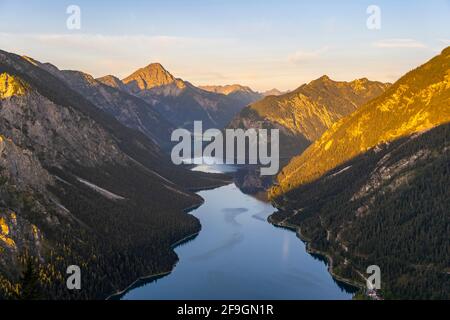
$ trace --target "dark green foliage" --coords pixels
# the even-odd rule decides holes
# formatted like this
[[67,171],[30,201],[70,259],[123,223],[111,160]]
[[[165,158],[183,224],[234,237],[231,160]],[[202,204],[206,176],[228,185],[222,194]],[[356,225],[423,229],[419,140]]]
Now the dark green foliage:
[[25,263],[24,270],[19,282],[19,290],[18,299],[23,300],[38,300],[42,298],[41,286],[39,278],[38,268],[36,263],[32,257],[27,257]]
[[[334,257],[346,257],[353,269],[365,273],[367,266],[374,264],[380,266],[383,297],[388,298],[427,299],[450,298],[450,201],[450,166],[449,155],[450,125],[446,124],[435,128],[417,137],[410,137],[398,140],[384,146],[378,151],[372,150],[333,170],[320,179],[289,192],[286,201],[279,199],[275,200],[288,209],[271,216],[276,221],[285,220],[301,227],[304,234],[311,239],[313,247],[329,253]],[[355,197],[365,185],[372,187],[359,197]],[[291,209],[301,209],[300,213],[293,215]],[[373,179],[382,175],[383,179]],[[327,233],[331,235],[327,240]]]

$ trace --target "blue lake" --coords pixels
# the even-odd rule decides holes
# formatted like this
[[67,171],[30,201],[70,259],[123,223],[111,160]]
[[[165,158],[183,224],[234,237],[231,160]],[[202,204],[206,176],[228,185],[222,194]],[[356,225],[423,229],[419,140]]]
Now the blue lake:
[[[216,189],[197,192],[206,202],[191,213],[201,221],[202,229],[197,237],[174,248],[180,260],[171,273],[156,280],[151,281],[127,292],[121,299],[351,299],[352,295],[351,288],[338,283],[329,274],[325,262],[307,253],[303,242],[299,240],[293,231],[276,227],[267,222],[267,217],[276,210],[269,204],[243,193],[233,183]],[[208,171],[221,171],[205,167],[198,167],[197,170]]]

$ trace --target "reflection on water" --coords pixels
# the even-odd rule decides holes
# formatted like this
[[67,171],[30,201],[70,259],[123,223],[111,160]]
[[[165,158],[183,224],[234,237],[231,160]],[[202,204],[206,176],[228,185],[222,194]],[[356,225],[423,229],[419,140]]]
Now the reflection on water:
[[220,164],[215,158],[207,157],[202,158],[184,159],[183,162],[185,164],[195,164],[196,166],[190,170],[194,171],[198,171],[210,173],[230,173],[234,172],[238,169],[238,165],[228,164]]
[[179,257],[179,261],[171,274],[131,290],[122,298],[127,299],[350,299],[352,294],[333,280],[327,269],[326,264],[306,252],[305,246],[296,236],[294,232],[273,226],[267,222],[267,217],[275,210],[271,205],[244,194],[233,184],[212,190],[202,191],[198,194],[205,199],[205,204],[190,213],[200,220],[202,227],[200,234],[189,242],[174,249]]

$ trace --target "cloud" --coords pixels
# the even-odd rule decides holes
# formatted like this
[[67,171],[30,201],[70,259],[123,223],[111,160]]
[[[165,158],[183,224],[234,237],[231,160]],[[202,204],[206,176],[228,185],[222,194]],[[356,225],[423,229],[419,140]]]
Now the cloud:
[[30,42],[35,45],[53,46],[78,49],[107,51],[114,50],[114,52],[121,51],[135,50],[138,48],[157,49],[172,48],[180,48],[189,46],[206,45],[218,45],[232,42],[232,39],[226,39],[182,37],[168,36],[160,35],[156,36],[140,35],[113,35],[91,34],[22,34],[0,33],[0,43],[7,43],[7,41],[20,39],[22,41]]
[[440,42],[446,45],[450,45],[450,39],[439,39]]
[[330,49],[326,46],[316,50],[307,51],[303,50],[299,50],[289,56],[288,59],[291,62],[297,64],[305,62],[309,62],[309,61],[318,59]]
[[202,52],[208,52],[212,47],[225,53],[227,48],[235,46],[235,39],[229,38],[183,37],[160,35],[120,35],[86,34],[81,33],[53,34],[49,33],[43,34],[24,33],[20,34],[0,32],[0,48],[9,51],[30,56],[39,60],[52,62],[62,69],[81,69],[96,76],[100,76],[111,73],[121,77],[128,75],[131,71],[155,61],[162,63],[169,66],[180,65],[180,56],[193,63],[200,58]]
[[373,46],[379,48],[426,48],[426,45],[416,40],[412,39],[384,39],[386,40],[381,40],[377,42],[373,43]]

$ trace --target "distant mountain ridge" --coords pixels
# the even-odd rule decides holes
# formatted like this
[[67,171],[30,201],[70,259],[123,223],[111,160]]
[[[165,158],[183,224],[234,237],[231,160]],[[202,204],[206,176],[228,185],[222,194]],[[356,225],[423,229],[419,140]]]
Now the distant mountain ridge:
[[356,110],[359,106],[383,93],[389,85],[381,82],[359,79],[349,82],[331,80],[327,75],[303,85],[291,92],[278,96],[269,96],[252,104],[241,111],[232,121],[228,127],[235,128],[280,128],[280,145],[283,150],[283,154],[288,157],[297,154],[303,150],[311,143],[320,137],[334,122]]
[[236,99],[237,100],[242,101],[243,104],[247,105],[251,103],[255,102],[263,98],[263,95],[260,93],[252,90],[250,87],[237,84],[232,85],[216,86],[209,85],[211,86],[200,86],[198,87],[206,91],[223,94]]
[[277,96],[290,92],[288,91],[284,91],[284,92],[279,90],[275,88],[268,90],[261,93],[264,96],[269,96],[274,95],[272,96]]
[[133,95],[123,83],[117,78],[113,76],[106,76],[102,78],[95,79],[90,75],[81,71],[67,70],[61,70],[49,63],[42,63],[30,57],[23,57],[28,61],[34,65],[50,73],[63,81],[73,89],[82,95],[102,110],[110,114],[127,127],[138,130],[145,134],[162,148],[166,149],[170,147],[170,137],[173,127],[154,107],[143,100]]
[[108,75],[95,79],[98,81],[106,85],[114,88],[119,89],[126,92],[129,92],[129,90],[127,86],[118,78],[112,75]]
[[253,91],[250,87],[237,84],[234,84],[230,85],[208,85],[200,86],[198,87],[206,91],[224,94],[227,95],[237,92],[242,92],[253,93],[257,94],[257,92]]
[[248,103],[248,97],[239,95],[227,95],[220,93],[206,91],[191,84],[191,83],[175,77],[169,72],[159,63],[153,63],[143,68],[139,69],[123,79],[122,81],[132,93],[149,103],[169,121],[173,126],[186,128],[192,130],[194,121],[202,121],[204,129],[211,128],[215,128],[222,129],[231,119],[236,114]]

